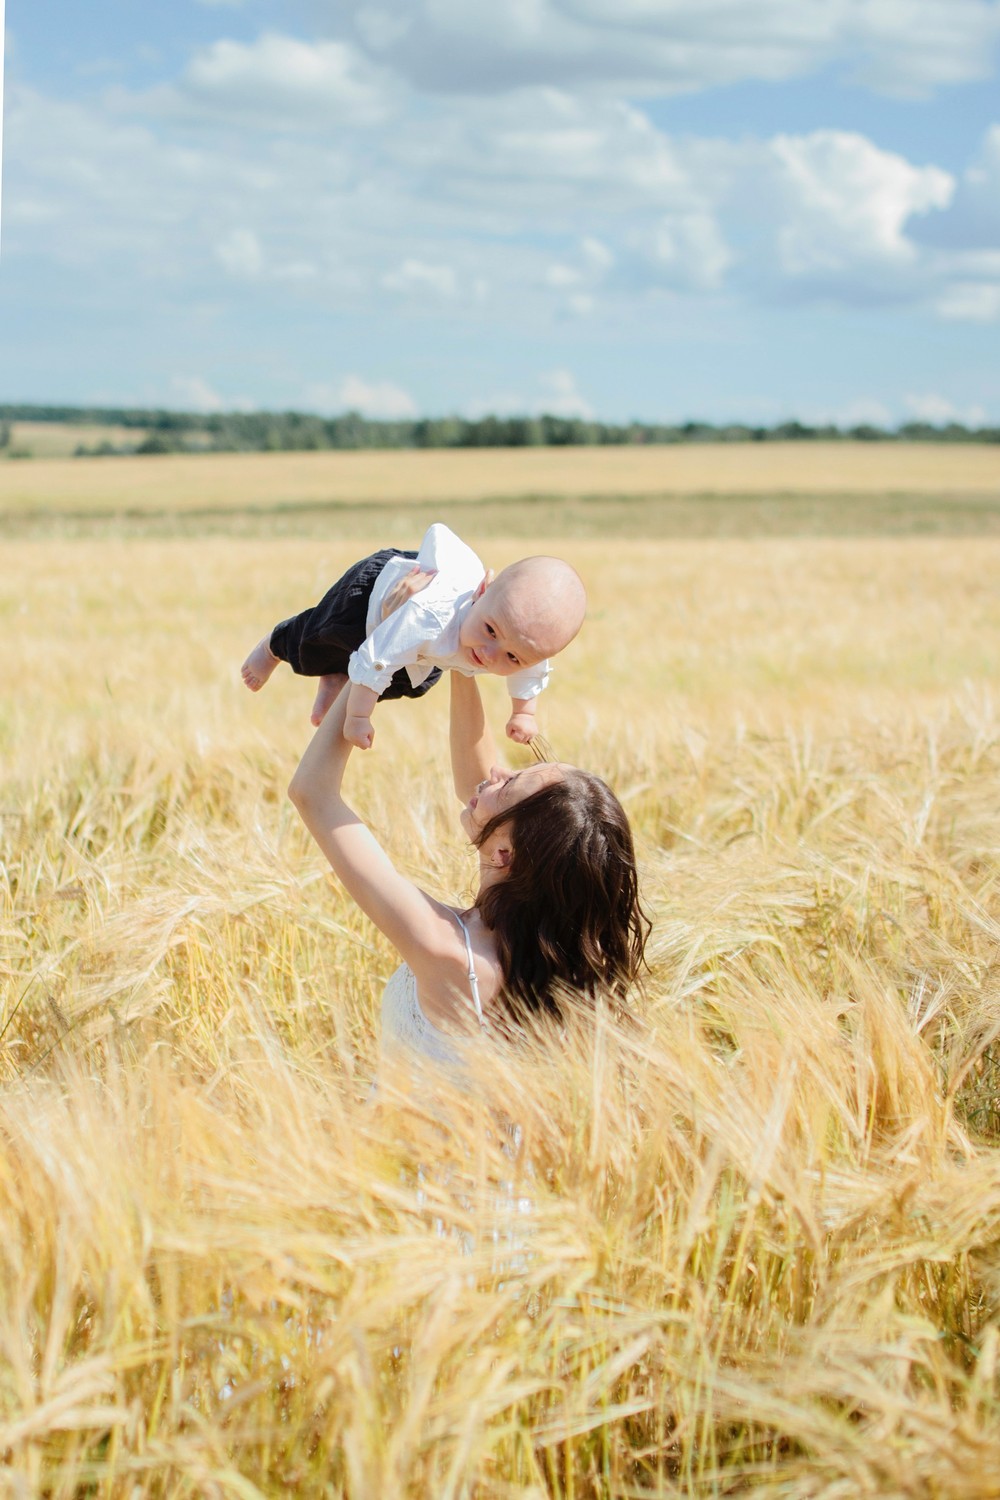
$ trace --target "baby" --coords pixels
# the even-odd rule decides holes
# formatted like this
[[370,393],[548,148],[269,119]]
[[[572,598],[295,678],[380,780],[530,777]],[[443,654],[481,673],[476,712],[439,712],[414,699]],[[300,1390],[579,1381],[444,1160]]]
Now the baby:
[[[430,526],[417,553],[385,548],[351,567],[316,606],[276,625],[255,647],[241,669],[244,682],[252,691],[260,690],[280,661],[287,661],[297,673],[321,678],[310,720],[317,726],[349,678],[351,683],[344,734],[358,748],[369,748],[375,738],[370,717],[379,698],[421,697],[448,668],[469,675],[488,673],[506,678],[513,706],[506,733],[514,740],[527,744],[536,732],[535,701],[548,682],[548,658],[572,642],[582,623],[587,602],[583,585],[574,569],[558,558],[535,556],[510,565],[494,578],[471,549],[442,523]],[[382,620],[382,606],[396,585],[414,570],[433,575],[427,585]]]

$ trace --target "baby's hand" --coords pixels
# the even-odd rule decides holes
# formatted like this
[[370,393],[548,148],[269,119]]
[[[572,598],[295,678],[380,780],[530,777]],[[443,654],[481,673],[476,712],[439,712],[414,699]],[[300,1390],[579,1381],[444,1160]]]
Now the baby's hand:
[[344,728],[344,738],[359,749],[370,749],[374,739],[374,731],[370,717],[357,715],[347,715]]
[[506,724],[506,735],[517,743],[528,744],[537,732],[537,722],[534,713],[516,712],[511,715]]

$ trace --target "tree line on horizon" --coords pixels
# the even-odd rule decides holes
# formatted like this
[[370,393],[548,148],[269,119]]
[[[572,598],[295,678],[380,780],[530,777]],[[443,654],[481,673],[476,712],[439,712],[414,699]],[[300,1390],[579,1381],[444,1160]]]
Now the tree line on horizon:
[[77,446],[77,457],[169,453],[580,446],[747,442],[822,441],[1000,443],[1000,427],[969,427],[957,422],[941,424],[913,420],[891,429],[866,423],[850,426],[812,425],[789,419],[770,426],[693,421],[677,424],[634,422],[619,424],[556,414],[467,417],[456,416],[385,420],[350,411],[328,418],[303,412],[228,412],[196,413],[157,409],[0,404],[0,450],[10,445],[14,422],[42,422],[65,425],[107,426],[135,431],[135,441],[109,439]]

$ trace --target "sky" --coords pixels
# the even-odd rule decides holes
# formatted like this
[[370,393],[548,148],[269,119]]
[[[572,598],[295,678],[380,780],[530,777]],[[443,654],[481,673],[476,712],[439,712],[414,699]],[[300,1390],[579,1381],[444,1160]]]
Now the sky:
[[169,0],[6,0],[0,324],[0,401],[232,409],[358,410],[379,417],[548,411],[618,421],[1000,422],[1000,0]]

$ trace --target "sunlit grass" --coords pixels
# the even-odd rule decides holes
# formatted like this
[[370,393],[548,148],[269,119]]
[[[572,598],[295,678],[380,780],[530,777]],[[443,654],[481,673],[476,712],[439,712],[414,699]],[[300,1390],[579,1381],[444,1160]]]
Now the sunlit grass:
[[[1000,716],[998,543],[910,542],[550,542],[586,575],[592,614],[543,701],[542,727],[560,755],[607,774],[634,817],[654,929],[649,977],[627,1026],[608,1016],[572,1026],[562,1046],[486,1060],[471,1104],[419,1079],[385,1077],[375,1106],[379,995],[395,960],[385,941],[343,900],[284,798],[284,788],[308,732],[309,686],[280,671],[257,697],[238,684],[239,661],[267,625],[305,601],[360,549],[352,542],[11,543],[0,598],[9,656],[0,716],[0,984],[0,1494],[68,1496],[571,1496],[980,1497],[1000,1494],[1000,1050]],[[474,873],[447,782],[445,689],[379,711],[377,748],[350,768],[351,793],[402,867],[439,894],[465,899]],[[483,531],[468,537],[499,565],[525,549]]]

